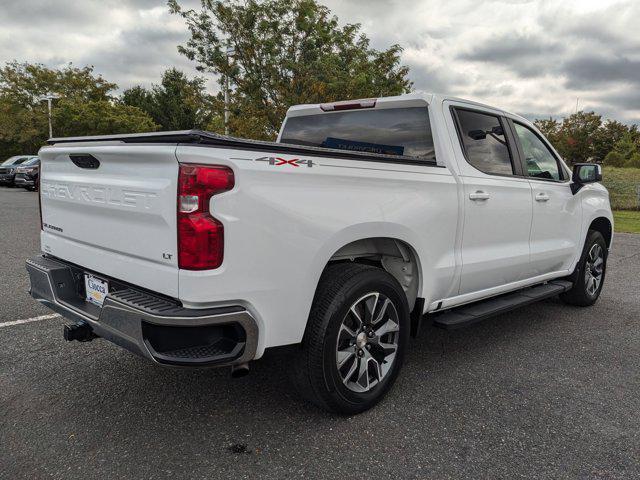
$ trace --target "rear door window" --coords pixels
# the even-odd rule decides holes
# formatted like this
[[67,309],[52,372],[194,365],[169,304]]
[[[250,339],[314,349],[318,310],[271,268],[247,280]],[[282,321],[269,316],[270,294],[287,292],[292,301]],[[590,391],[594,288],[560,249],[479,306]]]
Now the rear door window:
[[469,164],[484,173],[496,175],[514,175],[514,170],[512,158],[502,120],[498,116],[482,112],[456,108],[455,110],[458,120],[459,135],[466,158]]
[[311,115],[288,117],[283,130],[280,141],[284,143],[380,154],[387,156],[398,156],[429,160],[435,160],[434,146],[427,107],[410,107],[408,108],[366,109]]

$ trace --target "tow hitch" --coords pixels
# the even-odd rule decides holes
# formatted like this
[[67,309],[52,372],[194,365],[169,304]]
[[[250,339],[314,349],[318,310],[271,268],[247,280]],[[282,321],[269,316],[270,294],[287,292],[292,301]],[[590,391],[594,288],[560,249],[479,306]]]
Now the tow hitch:
[[76,340],[82,342],[86,342],[91,341],[95,338],[97,338],[97,336],[93,331],[89,324],[85,322],[80,323],[71,325],[64,325],[63,335],[65,340],[70,341]]

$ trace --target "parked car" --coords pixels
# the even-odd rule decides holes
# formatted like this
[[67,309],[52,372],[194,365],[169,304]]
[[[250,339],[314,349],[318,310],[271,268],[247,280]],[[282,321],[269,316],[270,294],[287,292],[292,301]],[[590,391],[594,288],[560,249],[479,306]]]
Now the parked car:
[[0,185],[14,186],[14,179],[16,172],[17,167],[25,162],[38,157],[36,156],[28,155],[26,156],[15,156],[11,157],[3,162],[0,166]]
[[14,185],[33,191],[37,190],[38,186],[38,181],[40,161],[39,157],[34,157],[19,165],[16,169],[14,180]]
[[578,163],[571,172],[544,136],[526,119],[493,107],[436,94],[393,97],[291,107],[276,142],[252,141],[193,131],[53,139],[41,151],[41,254],[27,261],[33,297],[72,321],[65,328],[66,340],[107,339],[160,365],[196,367],[231,365],[234,377],[248,373],[248,362],[259,359],[267,349],[290,345],[291,360],[287,367],[301,395],[328,411],[353,414],[370,408],[390,390],[402,366],[409,340],[424,319],[441,328],[457,328],[553,295],[572,305],[588,306],[597,301],[604,284],[607,255],[612,243],[613,222],[607,190],[602,186],[600,165]]

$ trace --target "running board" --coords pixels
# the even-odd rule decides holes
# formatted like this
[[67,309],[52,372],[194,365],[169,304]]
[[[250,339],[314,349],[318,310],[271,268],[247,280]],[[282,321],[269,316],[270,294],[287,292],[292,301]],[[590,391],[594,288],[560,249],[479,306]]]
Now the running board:
[[554,280],[550,282],[474,303],[465,305],[442,313],[435,313],[431,315],[434,326],[449,330],[461,328],[485,319],[559,294],[568,291],[572,286],[571,282],[564,280]]

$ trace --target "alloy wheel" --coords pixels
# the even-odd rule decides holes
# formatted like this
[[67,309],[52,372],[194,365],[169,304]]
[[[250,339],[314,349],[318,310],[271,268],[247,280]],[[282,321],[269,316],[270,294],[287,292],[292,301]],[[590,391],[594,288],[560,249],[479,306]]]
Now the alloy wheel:
[[370,292],[358,299],[351,307],[341,323],[338,335],[336,349],[336,361],[338,372],[343,383],[349,390],[360,393],[368,392],[381,383],[393,366],[399,342],[399,322],[398,313],[392,301],[382,293],[376,292]]
[[604,271],[604,252],[601,246],[597,243],[591,247],[587,256],[585,267],[585,287],[587,292],[590,296],[594,296],[600,287]]

